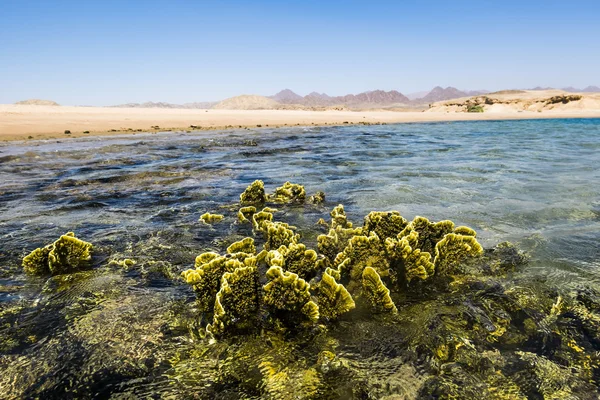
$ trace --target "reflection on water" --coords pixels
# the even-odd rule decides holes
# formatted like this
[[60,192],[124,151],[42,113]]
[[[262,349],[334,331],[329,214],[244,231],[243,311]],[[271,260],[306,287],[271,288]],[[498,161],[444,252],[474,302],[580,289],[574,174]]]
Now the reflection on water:
[[[409,220],[418,214],[436,220],[447,219],[476,228],[480,242],[487,248],[508,239],[532,256],[525,275],[545,277],[549,283],[566,286],[600,281],[600,120],[538,120],[532,121],[472,122],[337,127],[165,134],[0,145],[0,257],[0,320],[25,332],[13,343],[1,343],[0,350],[11,354],[12,371],[22,374],[21,386],[31,388],[24,395],[53,395],[69,376],[54,381],[27,375],[33,346],[39,348],[44,358],[60,359],[76,368],[88,368],[98,374],[81,393],[101,393],[100,397],[129,390],[139,396],[169,394],[165,376],[155,372],[151,381],[125,383],[120,377],[166,370],[165,348],[165,324],[175,331],[186,328],[167,318],[194,296],[188,289],[173,283],[172,278],[193,264],[194,257],[204,250],[221,250],[223,242],[244,234],[227,223],[216,229],[196,222],[203,212],[231,212],[225,205],[236,203],[242,190],[255,179],[262,179],[270,190],[288,180],[304,184],[309,192],[325,191],[327,203],[300,211],[286,209],[283,219],[302,228],[312,225],[338,203],[344,204],[349,218],[357,222],[371,210],[397,210]],[[35,248],[51,242],[69,230],[96,246],[95,268],[102,272],[111,258],[134,257],[138,262],[135,272],[124,275],[81,273],[72,278],[82,284],[24,277],[19,267],[22,257]],[[379,354],[383,349],[364,349],[372,344],[367,325],[363,336],[348,344],[346,359],[359,371],[382,370],[375,380],[390,374],[413,376],[413,380],[394,384],[408,386],[397,393],[414,394],[426,374],[398,358],[375,360],[359,354]],[[120,365],[124,357],[141,355],[155,354],[150,365]],[[127,332],[123,339],[113,341],[98,328],[105,325],[108,332]],[[102,355],[108,350],[115,358],[79,360],[81,354]],[[146,329],[126,328],[128,315],[137,322],[143,318]],[[315,235],[305,231],[307,245],[314,247]],[[101,362],[106,362],[106,376],[96,368]],[[194,384],[208,384],[210,372]],[[388,338],[385,346],[394,346],[394,338]],[[212,371],[213,367],[194,365]]]

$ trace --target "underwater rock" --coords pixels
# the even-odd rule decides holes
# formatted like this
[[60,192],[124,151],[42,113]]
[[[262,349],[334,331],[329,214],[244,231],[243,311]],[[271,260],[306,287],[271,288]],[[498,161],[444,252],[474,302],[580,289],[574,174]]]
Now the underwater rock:
[[271,196],[269,196],[269,200],[281,203],[293,202],[294,201],[300,202],[304,202],[306,195],[305,191],[304,186],[298,184],[294,184],[287,181],[282,186],[275,189],[275,193]]
[[261,180],[255,180],[252,184],[248,186],[245,190],[240,196],[240,203],[244,205],[245,204],[257,204],[264,203],[267,199],[264,188],[264,182]]
[[336,282],[335,276],[339,277],[339,273],[337,274],[328,268],[322,276],[321,280],[315,287],[317,302],[319,309],[320,316],[330,320],[336,319],[341,315],[355,308],[355,303],[352,297],[348,291],[343,285]]
[[451,275],[460,272],[458,268],[460,264],[465,258],[478,256],[483,254],[483,248],[477,241],[474,236],[467,236],[450,233],[445,236],[435,247],[435,256],[434,263],[436,273],[442,275]]
[[208,212],[202,214],[199,219],[200,220],[207,224],[211,224],[220,222],[224,219],[224,215],[218,214],[212,214]]
[[249,328],[253,325],[251,321],[255,319],[259,304],[259,290],[258,275],[256,267],[251,266],[249,267],[240,267],[231,272],[224,273],[222,278],[221,287],[216,296],[214,311],[213,323],[207,326],[206,330],[214,334],[220,334],[232,328],[240,329]]
[[306,249],[306,245],[302,244],[291,243],[287,246],[282,246],[275,250],[271,250],[267,258],[267,262],[272,266],[280,266],[284,271],[288,271],[296,274],[304,280],[308,280],[315,276],[317,272],[317,254],[314,250]]
[[42,274],[50,273],[54,275],[73,272],[85,267],[91,259],[92,244],[76,238],[73,232],[68,232],[57,240],[52,244],[35,250],[23,259],[23,268],[26,273],[41,275]]
[[400,215],[398,211],[381,212],[375,211],[371,211],[364,219],[363,231],[366,236],[371,232],[375,232],[380,239],[384,240],[387,238],[395,238],[399,233],[405,229],[408,224],[408,221]]
[[416,247],[420,249],[423,252],[434,254],[434,250],[437,243],[442,240],[445,235],[454,231],[454,223],[449,220],[440,221],[436,223],[430,222],[427,218],[423,217],[417,216],[406,227],[403,231],[398,234],[398,240],[405,236],[409,235],[411,231],[417,231],[419,235],[419,240]]
[[264,221],[262,225],[262,229],[266,234],[266,241],[264,245],[264,250],[272,250],[277,249],[282,246],[287,246],[293,243],[298,243],[301,235],[294,233],[291,226],[286,223],[278,222]]
[[319,317],[319,310],[317,304],[311,301],[311,296],[309,291],[310,285],[296,274],[289,272],[284,272],[281,267],[273,266],[267,271],[266,275],[269,281],[263,288],[264,292],[263,298],[263,302],[277,314],[281,314],[281,312],[286,312],[301,316],[306,320],[313,323],[317,321]]
[[235,242],[230,245],[226,250],[228,254],[242,253],[249,254],[256,254],[256,248],[254,244],[254,239],[250,237],[246,237],[240,241]]
[[370,267],[365,267],[362,273],[362,285],[363,289],[362,294],[367,299],[374,310],[378,312],[382,312],[397,313],[397,309],[390,296],[390,291],[383,283],[380,276],[374,268]]

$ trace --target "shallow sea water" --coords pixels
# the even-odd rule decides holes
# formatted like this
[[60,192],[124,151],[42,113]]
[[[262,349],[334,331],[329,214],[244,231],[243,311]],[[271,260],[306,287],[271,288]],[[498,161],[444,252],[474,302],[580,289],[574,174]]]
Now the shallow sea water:
[[[530,263],[522,274],[543,277],[548,283],[564,287],[600,283],[600,120],[592,119],[464,122],[363,126],[264,129],[193,133],[173,132],[116,137],[43,141],[0,144],[0,303],[7,307],[22,303],[25,311],[0,327],[0,331],[23,324],[31,342],[21,338],[7,351],[11,373],[20,377],[2,381],[7,398],[24,396],[58,398],[70,376],[48,361],[47,376],[22,378],[35,360],[35,351],[51,342],[56,350],[73,342],[85,349],[63,358],[68,365],[80,355],[121,349],[124,354],[148,351],[139,347],[102,346],[104,339],[91,325],[115,327],[116,322],[103,314],[90,318],[99,305],[82,305],[80,299],[88,291],[124,290],[127,294],[102,303],[110,312],[143,315],[172,310],[171,301],[193,302],[193,291],[168,279],[193,265],[194,257],[204,251],[222,249],[223,242],[243,234],[235,229],[232,216],[224,226],[212,228],[198,223],[198,217],[206,211],[235,214],[239,194],[255,179],[262,179],[269,191],[287,181],[304,184],[308,194],[325,191],[326,203],[303,210],[287,209],[277,218],[301,227],[311,226],[338,204],[344,204],[349,219],[361,226],[363,216],[372,210],[397,210],[409,220],[418,215],[435,220],[449,219],[475,229],[484,248],[509,240],[530,255]],[[77,236],[97,246],[93,267],[101,267],[117,255],[136,259],[141,269],[127,274],[103,274],[61,291],[60,284],[44,278],[26,277],[19,268],[22,257],[34,249],[51,242],[67,231],[75,231]],[[141,397],[178,396],[159,365],[164,361],[155,361],[162,372],[134,382],[121,371],[86,384],[74,378],[81,397],[110,398],[122,392]],[[386,373],[415,375],[400,392],[411,398],[421,380],[405,363],[394,364],[393,358],[374,363]],[[160,348],[160,338],[131,328],[131,342],[142,337]],[[361,363],[369,362],[346,351],[358,370]],[[308,245],[315,244],[314,235],[303,231]],[[90,324],[72,326],[70,317]],[[165,322],[149,320],[149,325],[159,327]],[[23,362],[22,372],[14,363]],[[45,312],[34,308],[45,304]],[[114,369],[107,360],[106,370]]]

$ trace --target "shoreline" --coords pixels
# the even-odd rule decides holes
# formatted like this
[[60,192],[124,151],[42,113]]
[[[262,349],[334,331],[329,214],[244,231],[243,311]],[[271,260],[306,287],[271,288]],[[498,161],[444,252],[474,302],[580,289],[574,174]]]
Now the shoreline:
[[343,111],[271,110],[157,109],[53,106],[0,105],[0,141],[6,142],[24,140],[64,139],[72,137],[90,137],[174,131],[209,131],[237,129],[361,125],[466,121],[476,121],[581,118],[600,118],[600,110],[563,110],[535,112],[526,111],[470,113],[458,112],[427,112],[375,110],[371,111]]

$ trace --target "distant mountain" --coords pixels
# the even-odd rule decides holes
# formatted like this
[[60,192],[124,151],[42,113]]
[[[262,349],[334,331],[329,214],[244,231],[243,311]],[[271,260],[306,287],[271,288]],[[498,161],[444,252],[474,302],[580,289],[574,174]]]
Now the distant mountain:
[[303,97],[286,88],[275,95],[268,97],[282,104],[295,104],[313,107],[324,107],[338,105],[342,106],[357,107],[387,106],[398,104],[409,104],[411,100],[399,92],[394,90],[390,91],[377,90],[355,94],[351,94],[333,97],[323,93],[313,92]]
[[303,97],[297,94],[289,89],[285,89],[272,96],[268,97],[282,104],[302,104]]
[[563,88],[562,90],[569,92],[573,92],[596,93],[600,93],[600,87],[596,86],[589,86],[583,89],[579,89],[572,87]]
[[427,95],[430,91],[421,91],[419,92],[415,92],[407,94],[406,93],[406,97],[410,99],[411,101],[413,100],[422,98]]
[[426,94],[420,97],[413,97],[411,102],[415,105],[428,104],[436,103],[434,102],[449,100],[464,97],[476,96],[489,93],[489,91],[485,90],[462,91],[458,89],[453,87],[449,87],[443,88],[439,86],[435,86],[430,92],[425,92]]
[[17,105],[34,105],[53,106],[59,106],[59,104],[53,101],[47,100],[34,99],[30,99],[28,100],[21,101],[14,103]]

